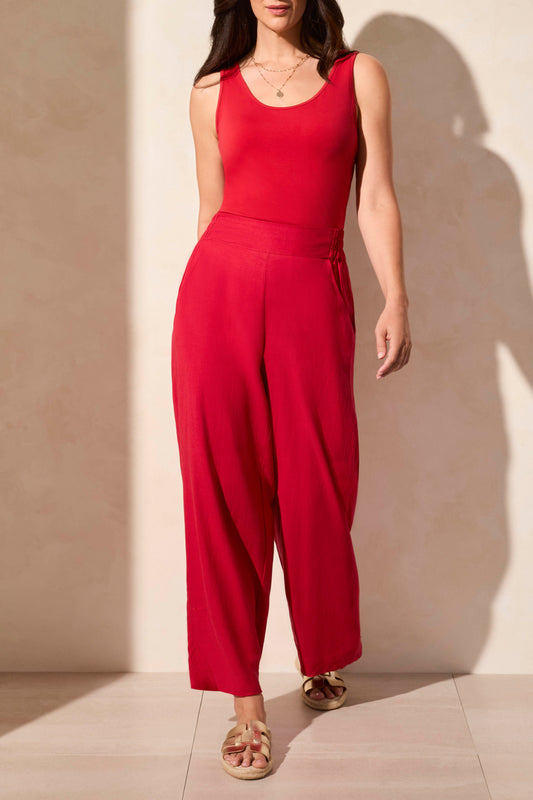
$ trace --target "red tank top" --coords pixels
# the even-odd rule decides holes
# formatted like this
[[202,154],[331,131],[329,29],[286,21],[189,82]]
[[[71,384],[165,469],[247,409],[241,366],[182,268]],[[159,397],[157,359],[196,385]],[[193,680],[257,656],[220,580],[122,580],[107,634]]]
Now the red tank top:
[[353,63],[358,51],[351,51],[338,57],[329,73],[331,83],[324,83],[315,95],[305,101],[291,106],[277,107],[267,105],[257,99],[244,80],[238,64],[221,71],[221,81],[216,112],[216,126],[225,179],[223,200],[220,210],[271,220],[289,222],[313,227],[330,226],[343,228],[353,175],[358,142],[357,123],[358,110],[353,77]]

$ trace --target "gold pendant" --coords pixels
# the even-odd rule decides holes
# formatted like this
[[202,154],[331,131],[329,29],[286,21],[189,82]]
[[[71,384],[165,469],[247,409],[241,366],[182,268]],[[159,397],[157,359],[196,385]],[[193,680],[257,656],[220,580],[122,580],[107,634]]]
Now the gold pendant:
[[277,92],[277,96],[279,97],[283,97],[284,95],[280,88]]

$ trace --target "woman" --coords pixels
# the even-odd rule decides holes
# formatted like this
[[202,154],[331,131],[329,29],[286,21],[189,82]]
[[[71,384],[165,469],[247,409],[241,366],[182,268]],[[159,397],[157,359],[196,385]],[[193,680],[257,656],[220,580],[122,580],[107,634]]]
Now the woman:
[[274,541],[281,560],[305,703],[316,709],[338,708],[346,699],[346,687],[337,670],[361,657],[358,574],[350,532],[356,505],[359,458],[353,379],[356,326],[352,290],[343,245],[345,213],[355,167],[359,226],[386,301],[375,329],[378,359],[388,355],[376,373],[379,379],[406,365],[411,350],[407,295],[403,276],[401,220],[393,188],[389,85],[382,65],[372,56],[347,49],[342,36],[343,17],[336,0],[216,0],[211,53],[197,74],[189,102],[200,199],[198,239],[179,287],[172,339],[173,397],[182,476],[186,535],[188,648],[191,688],[233,693],[237,725],[229,731],[222,746],[223,769],[238,778],[262,778],[272,768],[271,741],[258,674],[268,612]]

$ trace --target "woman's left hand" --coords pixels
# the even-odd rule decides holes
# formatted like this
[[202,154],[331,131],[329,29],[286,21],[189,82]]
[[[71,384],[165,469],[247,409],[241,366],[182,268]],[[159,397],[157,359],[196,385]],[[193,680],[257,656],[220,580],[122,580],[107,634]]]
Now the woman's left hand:
[[386,354],[386,341],[389,341],[389,349],[386,359],[377,371],[376,378],[379,379],[392,372],[400,369],[408,363],[412,345],[409,326],[407,305],[405,303],[387,302],[384,309],[379,318],[375,328],[375,332],[378,358],[383,358]]

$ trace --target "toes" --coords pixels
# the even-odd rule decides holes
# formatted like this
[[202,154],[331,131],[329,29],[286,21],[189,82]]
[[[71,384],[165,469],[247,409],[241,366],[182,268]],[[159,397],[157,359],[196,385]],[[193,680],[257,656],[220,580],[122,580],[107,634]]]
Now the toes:
[[317,677],[313,679],[313,684],[319,683],[319,686],[313,686],[309,693],[312,698],[316,700],[320,700],[324,698],[325,694],[325,684],[323,680]]
[[322,689],[313,688],[309,693],[309,694],[313,699],[320,700],[327,698],[329,699],[340,696],[344,691],[343,687],[340,686],[332,687],[329,684],[325,683]]
[[331,698],[335,696],[332,694],[330,686],[324,682],[322,684],[322,688],[313,688],[310,693],[313,699],[320,700],[326,698]]
[[344,690],[343,688],[339,686],[331,687],[328,686],[326,690],[327,691],[329,690],[328,698],[329,697],[331,698],[340,696],[342,694]]
[[245,767],[253,766],[257,768],[261,768],[265,767],[267,763],[264,755],[253,753],[248,747],[244,752],[233,754],[227,754],[223,757],[233,766],[240,766]]
[[344,689],[342,687],[338,686],[332,687],[328,686],[327,689],[329,689],[330,694],[328,694],[328,697],[335,697],[339,696],[343,693]]

